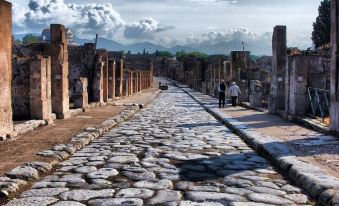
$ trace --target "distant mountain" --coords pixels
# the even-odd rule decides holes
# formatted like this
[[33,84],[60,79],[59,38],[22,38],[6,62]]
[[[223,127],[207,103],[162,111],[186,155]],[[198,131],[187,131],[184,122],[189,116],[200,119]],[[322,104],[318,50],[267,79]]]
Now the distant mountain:
[[[214,44],[204,43],[196,43],[184,45],[177,45],[169,48],[149,42],[131,44],[129,45],[125,45],[110,39],[99,37],[98,42],[98,48],[104,48],[108,50],[115,51],[119,51],[123,50],[127,52],[127,51],[131,51],[131,53],[142,53],[144,49],[151,54],[157,50],[162,51],[168,51],[174,54],[175,53],[183,50],[187,52],[199,51],[210,55],[215,54],[228,54],[232,51],[238,50],[242,50],[242,44],[241,40],[236,40]],[[252,52],[250,53],[258,56],[265,55],[272,55],[270,42],[266,42],[265,44],[257,42],[249,42],[245,44],[245,49]],[[78,45],[82,45],[86,43],[94,43],[96,39],[85,39],[79,38],[75,36],[74,40]],[[18,34],[13,36],[21,41],[26,34]],[[32,34],[38,36],[40,34]]]

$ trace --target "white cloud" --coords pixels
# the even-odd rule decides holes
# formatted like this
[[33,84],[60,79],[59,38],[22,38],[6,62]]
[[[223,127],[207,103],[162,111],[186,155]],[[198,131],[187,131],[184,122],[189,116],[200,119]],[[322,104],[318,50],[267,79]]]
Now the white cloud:
[[36,31],[48,26],[53,23],[58,23],[63,24],[73,30],[75,34],[85,37],[97,33],[107,37],[112,37],[118,29],[122,27],[124,23],[119,13],[114,10],[112,4],[98,4],[94,3],[81,5],[75,4],[67,4],[62,0],[30,0],[27,8],[21,7],[15,4],[14,11],[15,16],[14,27],[17,28],[21,28],[30,31]]
[[126,38],[132,38],[130,39],[141,38],[146,39],[148,38],[152,38],[154,33],[156,33],[168,30],[174,27],[166,26],[161,24],[156,20],[150,17],[148,18],[143,18],[140,20],[126,25],[125,28],[124,34]]
[[264,33],[259,33],[248,30],[250,29],[244,28],[239,28],[237,29],[232,29],[227,32],[213,31],[208,32],[203,34],[199,36],[192,34],[187,37],[186,40],[187,43],[211,44],[215,44],[228,42],[238,40],[247,42],[262,41],[270,41],[271,37],[272,37],[272,33],[268,32]]

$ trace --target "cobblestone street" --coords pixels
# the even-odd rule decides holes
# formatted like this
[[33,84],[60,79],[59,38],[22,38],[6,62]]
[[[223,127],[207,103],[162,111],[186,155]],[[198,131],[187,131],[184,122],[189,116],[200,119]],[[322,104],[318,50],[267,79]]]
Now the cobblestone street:
[[263,158],[258,155],[250,148],[236,135],[218,121],[188,95],[178,88],[170,84],[169,90],[161,93],[154,101],[128,121],[121,124],[76,153],[69,159],[58,164],[55,172],[42,180],[33,184],[31,189],[22,193],[20,197],[11,201],[7,205],[13,206],[36,205],[75,206],[88,205],[103,206],[126,205],[130,206],[149,205],[212,206],[226,205],[235,206],[298,205],[314,205],[305,194],[298,188],[292,185],[286,180]]

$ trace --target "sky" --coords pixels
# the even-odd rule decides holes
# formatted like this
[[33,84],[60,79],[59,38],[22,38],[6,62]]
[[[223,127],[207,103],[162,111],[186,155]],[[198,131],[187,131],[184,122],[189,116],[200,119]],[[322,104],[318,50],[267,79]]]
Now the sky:
[[13,4],[13,32],[17,34],[22,33],[40,33],[43,28],[47,28],[50,23],[60,23],[71,29],[79,37],[92,39],[96,33],[103,37],[127,44],[142,42],[150,42],[168,47],[176,45],[198,44],[216,44],[236,39],[240,39],[246,42],[266,43],[271,40],[274,25],[286,25],[288,32],[288,46],[307,48],[312,46],[311,36],[312,24],[315,20],[318,13],[318,7],[321,0],[105,0],[10,0]]

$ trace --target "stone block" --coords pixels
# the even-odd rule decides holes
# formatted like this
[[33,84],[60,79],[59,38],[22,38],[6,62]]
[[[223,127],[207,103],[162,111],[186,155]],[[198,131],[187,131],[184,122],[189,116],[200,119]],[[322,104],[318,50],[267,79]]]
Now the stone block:
[[273,53],[272,66],[272,80],[270,93],[269,100],[269,113],[275,113],[279,110],[285,110],[285,78],[287,58],[286,34],[286,26],[275,26],[272,39],[272,49]]
[[11,90],[12,68],[12,62],[11,58],[12,46],[12,41],[11,37],[12,31],[12,5],[8,1],[0,0],[0,36],[1,40],[0,43],[0,88],[1,92],[0,105],[0,137],[4,138],[4,139],[12,133],[13,129],[12,115],[11,96]]
[[42,57],[40,56],[35,59],[31,61],[30,68],[30,114],[32,119],[39,119],[46,120],[49,125],[53,123],[52,113],[51,92],[51,59],[48,57]]
[[254,107],[261,107],[262,105],[262,96],[263,90],[261,82],[258,80],[251,80],[250,85],[250,98],[249,96],[250,105]]

